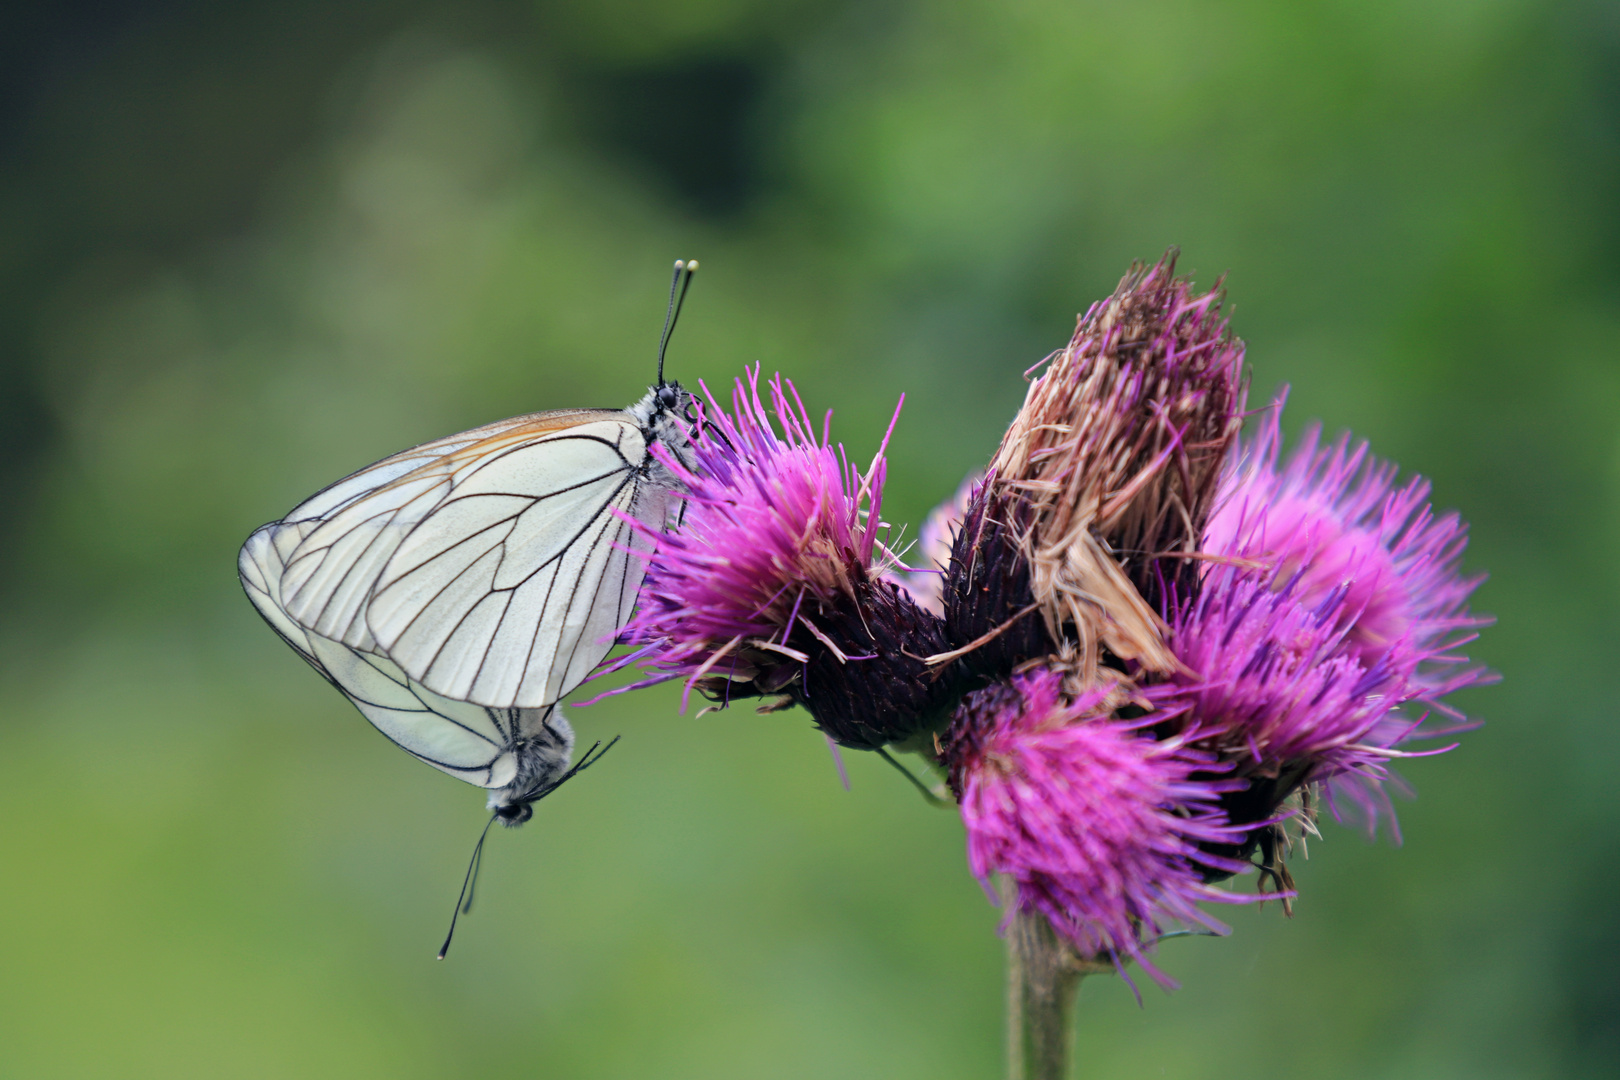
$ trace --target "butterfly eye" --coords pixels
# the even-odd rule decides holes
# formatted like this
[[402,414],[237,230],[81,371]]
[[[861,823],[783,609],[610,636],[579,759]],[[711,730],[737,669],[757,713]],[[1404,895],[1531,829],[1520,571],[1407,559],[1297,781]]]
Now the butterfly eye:
[[679,406],[681,394],[677,386],[666,384],[657,389],[657,402],[661,409],[673,411]]
[[500,807],[494,814],[506,825],[512,828],[529,820],[533,812],[532,804],[525,802],[518,802]]

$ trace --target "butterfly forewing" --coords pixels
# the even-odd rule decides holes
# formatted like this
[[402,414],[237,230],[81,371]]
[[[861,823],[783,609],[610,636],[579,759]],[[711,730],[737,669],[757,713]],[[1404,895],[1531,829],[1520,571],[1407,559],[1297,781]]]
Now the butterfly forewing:
[[[629,555],[624,541],[630,527],[615,513],[604,513],[564,552],[543,588],[539,580],[527,589],[529,610],[540,613],[529,662],[522,671],[521,697],[551,700],[578,685],[607,653],[621,623],[612,620],[622,588],[636,589],[645,565]],[[611,507],[621,513],[632,510],[634,489],[626,487],[616,494]],[[615,601],[604,613],[596,604],[603,595]]]
[[580,425],[623,415],[606,410],[567,410],[522,416],[427,443],[388,457],[328,487],[292,511],[282,525],[315,523],[314,531],[307,531],[300,547],[290,555],[283,595],[291,618],[315,633],[359,647],[368,636],[364,609],[383,569],[408,534],[450,495],[458,481],[504,451]]
[[645,490],[641,469],[648,457],[643,431],[626,412],[571,410],[517,418],[407,450],[339,482],[301,505],[273,529],[286,569],[280,598],[287,618],[310,634],[388,658],[412,684],[443,697],[496,708],[547,708],[578,684],[608,651],[633,602],[644,566],[627,549],[647,546],[618,515],[633,514],[655,530],[665,527],[666,493]]
[[415,526],[443,501],[451,487],[446,474],[419,472],[388,484],[385,497],[354,499],[325,519],[290,519],[288,525],[312,526],[290,556],[283,594],[291,617],[314,633],[358,647],[370,639],[365,609],[377,580],[393,553]]
[[380,647],[410,675],[438,693],[483,704],[536,707],[552,704],[574,684],[564,684],[554,659],[584,649],[598,659],[610,648],[616,625],[606,630],[607,641],[580,642],[583,619],[568,620],[570,597],[594,590],[603,574],[612,573],[614,560],[588,556],[622,525],[609,508],[627,509],[646,450],[639,429],[626,418],[589,423],[495,454],[458,478],[451,495],[401,543],[383,572],[367,608],[367,622]]

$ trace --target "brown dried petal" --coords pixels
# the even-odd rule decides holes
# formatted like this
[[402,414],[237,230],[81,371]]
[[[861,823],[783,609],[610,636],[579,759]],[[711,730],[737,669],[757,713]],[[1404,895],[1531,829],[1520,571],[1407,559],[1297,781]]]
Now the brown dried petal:
[[1164,628],[1154,611],[1167,583],[1192,588],[1198,570],[1188,556],[1196,554],[1224,457],[1240,425],[1244,393],[1241,343],[1232,340],[1219,313],[1220,293],[1194,297],[1186,282],[1174,278],[1174,254],[1149,270],[1134,265],[1111,297],[1083,315],[1073,338],[1034,382],[992,461],[992,484],[1027,501],[1029,526],[1022,542],[1031,567],[1031,588],[1055,637],[1069,624],[1085,643],[1096,642],[1154,672],[1173,671],[1174,662],[1163,643]]

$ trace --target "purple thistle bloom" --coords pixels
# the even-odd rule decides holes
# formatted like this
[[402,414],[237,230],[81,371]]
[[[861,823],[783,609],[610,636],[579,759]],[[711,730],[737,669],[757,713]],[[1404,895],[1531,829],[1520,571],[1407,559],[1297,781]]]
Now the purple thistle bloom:
[[825,424],[820,437],[790,382],[776,375],[770,383],[773,410],[784,431],[778,436],[759,393],[757,368],[746,386],[738,379],[733,392],[733,414],[728,414],[704,386],[708,400],[693,440],[694,469],[685,469],[659,445],[652,449],[686,486],[684,519],[677,531],[659,539],[662,552],[650,565],[643,606],[628,628],[635,639],[679,637],[683,657],[736,638],[771,639],[787,626],[804,593],[825,601],[853,590],[853,580],[873,563],[886,465],[881,449],[868,473],[861,476],[829,441]]
[[1360,745],[1409,693],[1400,658],[1386,654],[1370,659],[1349,644],[1349,628],[1343,625],[1344,586],[1303,603],[1298,575],[1279,583],[1273,575],[1216,565],[1205,578],[1198,599],[1175,613],[1170,638],[1177,657],[1190,670],[1145,691],[1153,699],[1184,708],[1183,735],[1220,745],[1245,760],[1246,769],[1283,767],[1305,759],[1332,761],[1362,753]]
[[1458,567],[1467,541],[1467,527],[1454,512],[1436,517],[1428,502],[1430,484],[1418,475],[1397,488],[1397,467],[1372,457],[1365,441],[1352,447],[1348,433],[1329,446],[1320,446],[1320,426],[1311,425],[1284,467],[1279,469],[1281,397],[1261,424],[1257,438],[1223,479],[1219,505],[1206,530],[1205,550],[1212,554],[1267,564],[1275,583],[1292,583],[1299,602],[1311,608],[1332,600],[1335,622],[1344,633],[1343,649],[1370,667],[1383,665],[1409,684],[1404,698],[1419,701],[1461,723],[1466,718],[1439,699],[1487,674],[1453,652],[1478,637],[1475,631],[1491,621],[1469,615],[1466,601],[1484,577],[1464,577]]
[[773,411],[784,432],[778,435],[759,393],[757,368],[746,386],[738,379],[733,390],[733,414],[727,414],[708,389],[692,444],[694,468],[688,469],[657,445],[651,450],[685,485],[685,508],[679,529],[654,538],[659,548],[650,561],[639,608],[623,634],[629,642],[669,642],[653,665],[668,677],[705,675],[742,643],[803,663],[803,656],[781,645],[810,607],[851,593],[878,550],[879,511],[886,464],[880,451],[866,475],[859,475],[828,438],[829,413],[820,437],[792,386],[778,375],[770,383]]
[[[1267,791],[1233,821],[1265,819],[1300,784],[1329,780],[1329,807],[1364,820],[1371,832],[1380,818],[1395,822],[1381,785],[1400,744],[1473,726],[1442,697],[1489,676],[1454,652],[1488,621],[1468,615],[1466,601],[1481,579],[1462,577],[1459,567],[1467,530],[1454,513],[1436,518],[1427,503],[1428,483],[1416,477],[1397,488],[1395,467],[1370,457],[1365,442],[1352,448],[1347,436],[1324,448],[1314,427],[1280,469],[1279,400],[1254,442],[1223,477],[1219,505],[1206,530],[1205,552],[1232,562],[1208,566],[1196,597],[1171,613],[1171,647],[1186,670],[1146,692],[1153,701],[1184,710],[1183,734],[1235,756],[1239,773],[1267,782]],[[1450,717],[1445,727],[1423,727],[1424,709]]]
[[829,439],[830,412],[818,433],[791,384],[777,376],[770,384],[771,408],[760,399],[757,368],[734,386],[732,412],[728,414],[708,390],[692,440],[691,469],[657,446],[652,450],[685,486],[682,522],[655,540],[637,610],[622,638],[644,647],[638,655],[654,675],[640,686],[678,677],[715,700],[775,694],[771,708],[803,703],[829,735],[843,745],[866,748],[905,738],[941,710],[935,699],[950,687],[924,677],[920,658],[946,649],[940,620],[917,606],[899,586],[882,578],[896,563],[880,540],[882,491],[886,468],[882,446],[864,474]]
[[1246,830],[1227,825],[1217,803],[1222,793],[1244,786],[1241,781],[1209,778],[1218,767],[1211,754],[1189,748],[1182,739],[1158,741],[1139,732],[1143,724],[1096,716],[1108,695],[1106,687],[1068,701],[1059,673],[1040,668],[967,697],[942,744],[967,831],[970,870],[983,881],[1000,872],[1017,884],[1017,904],[1040,912],[1085,955],[1135,958],[1163,986],[1175,984],[1142,956],[1171,923],[1198,926],[1223,934],[1228,929],[1196,906],[1199,901],[1245,901],[1205,883],[1209,870],[1225,875],[1246,869],[1248,864],[1209,853],[1199,847],[1241,843]]

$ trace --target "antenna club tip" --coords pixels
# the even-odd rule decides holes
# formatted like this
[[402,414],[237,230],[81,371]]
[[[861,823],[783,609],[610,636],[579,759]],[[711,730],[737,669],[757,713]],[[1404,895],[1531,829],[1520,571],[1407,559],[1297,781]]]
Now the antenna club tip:
[[686,261],[685,268],[689,273],[694,272],[699,268],[699,263],[696,259]]

